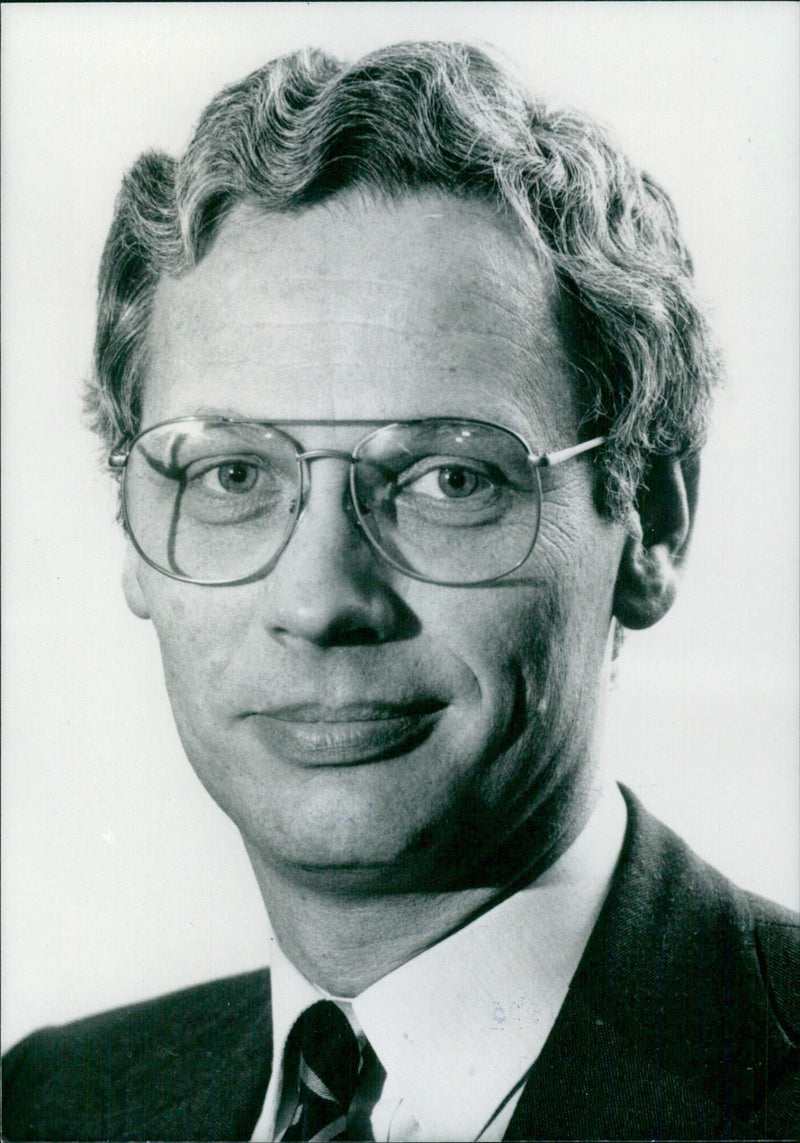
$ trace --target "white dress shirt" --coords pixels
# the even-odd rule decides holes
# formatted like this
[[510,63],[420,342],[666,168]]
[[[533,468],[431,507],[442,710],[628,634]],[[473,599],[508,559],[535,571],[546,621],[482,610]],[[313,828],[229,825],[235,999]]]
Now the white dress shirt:
[[259,1143],[275,1139],[294,1109],[282,1099],[283,1077],[282,1059],[288,1034],[301,1013],[319,999],[334,999],[345,1012],[358,1036],[366,1036],[387,1076],[370,1118],[375,1140],[390,1143],[459,1140],[494,1141],[503,1139],[528,1074],[552,1029],[605,898],[622,845],[626,821],[626,806],[616,785],[607,786],[582,832],[569,848],[539,879],[391,972],[351,1000],[333,997],[314,986],[290,963],[275,941],[271,967],[273,1034],[273,1069],[261,1115],[252,1138]]

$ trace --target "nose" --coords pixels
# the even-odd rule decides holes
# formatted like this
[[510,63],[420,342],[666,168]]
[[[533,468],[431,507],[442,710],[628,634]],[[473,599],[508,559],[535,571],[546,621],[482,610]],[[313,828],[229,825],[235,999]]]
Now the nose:
[[418,627],[411,611],[394,587],[398,575],[378,556],[359,526],[352,505],[349,486],[349,465],[341,454],[321,452],[306,458],[314,461],[313,477],[302,513],[290,541],[271,573],[263,580],[266,608],[265,620],[274,639],[283,644],[299,643],[327,647],[378,643],[410,637]]

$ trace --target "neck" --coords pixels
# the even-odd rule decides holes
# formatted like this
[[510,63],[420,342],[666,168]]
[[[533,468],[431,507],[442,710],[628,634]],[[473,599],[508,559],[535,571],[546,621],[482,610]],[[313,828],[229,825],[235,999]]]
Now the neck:
[[496,895],[488,890],[470,890],[458,893],[414,893],[364,897],[351,894],[339,895],[329,891],[296,893],[270,875],[260,874],[255,867],[274,933],[284,953],[307,979],[332,995],[346,998],[355,997],[372,984],[464,924],[493,903]]
[[[308,980],[336,997],[354,997],[382,977],[441,940],[540,875],[559,858],[585,826],[595,803],[585,795],[566,818],[568,824],[559,830],[547,829],[536,814],[483,866],[492,870],[490,878],[470,876],[451,886],[386,890],[386,885],[366,886],[326,876],[319,880],[267,862],[257,850],[247,847],[275,936],[286,956]],[[543,851],[542,836],[549,837]],[[522,856],[532,854],[526,862]]]

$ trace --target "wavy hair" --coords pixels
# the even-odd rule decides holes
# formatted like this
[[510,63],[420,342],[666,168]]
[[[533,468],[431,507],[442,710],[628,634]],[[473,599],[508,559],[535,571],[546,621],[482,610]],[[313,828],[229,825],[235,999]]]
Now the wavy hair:
[[319,50],[305,50],[276,59],[218,94],[203,112],[185,154],[177,160],[157,151],[143,154],[124,179],[101,261],[94,371],[85,392],[88,416],[107,447],[129,439],[140,429],[142,385],[147,365],[147,335],[154,289],[161,275],[182,276],[203,257],[229,212],[242,201],[254,202],[267,212],[299,211],[354,187],[389,197],[429,188],[486,201],[518,220],[542,263],[552,268],[560,291],[559,312],[567,351],[578,378],[586,430],[609,438],[594,460],[599,469],[598,508],[610,518],[622,518],[635,500],[652,455],[691,456],[704,444],[711,390],[720,373],[719,356],[694,290],[692,263],[679,232],[673,204],[657,183],[629,162],[605,130],[582,113],[551,109],[535,98],[484,51],[462,44],[423,42],[388,46],[348,65]]

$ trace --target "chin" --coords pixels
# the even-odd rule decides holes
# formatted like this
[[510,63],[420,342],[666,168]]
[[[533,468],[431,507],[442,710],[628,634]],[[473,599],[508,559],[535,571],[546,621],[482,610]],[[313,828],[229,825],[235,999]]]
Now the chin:
[[370,790],[362,780],[358,791],[317,790],[315,798],[304,798],[301,805],[277,804],[273,799],[260,814],[251,802],[244,814],[229,813],[239,828],[252,859],[287,878],[322,889],[351,890],[417,890],[435,882],[442,875],[444,841],[452,834],[454,825],[464,820],[453,804],[424,807],[420,798],[402,797],[396,792]]
[[316,890],[359,893],[413,890],[421,887],[420,873],[427,863],[415,849],[414,839],[399,840],[390,845],[385,837],[378,845],[374,833],[368,837],[358,833],[344,836],[337,830],[338,838],[311,836],[306,838],[296,836],[290,846],[275,846],[275,838],[249,840],[243,832],[245,844],[252,861],[261,867],[271,868],[284,878]]

